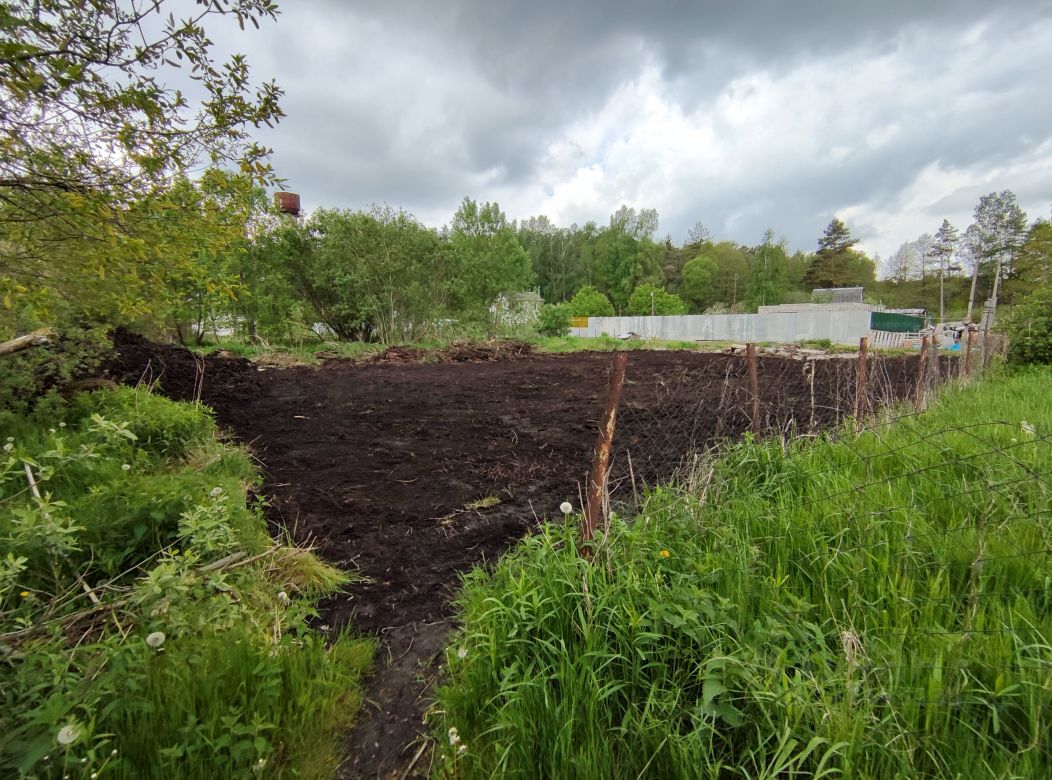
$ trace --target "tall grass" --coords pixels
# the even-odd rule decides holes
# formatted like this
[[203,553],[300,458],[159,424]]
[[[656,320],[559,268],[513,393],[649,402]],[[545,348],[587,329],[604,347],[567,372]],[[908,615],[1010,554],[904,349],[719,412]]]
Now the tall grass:
[[306,628],[317,596],[337,590],[348,578],[304,550],[289,547],[269,537],[260,505],[247,497],[259,478],[247,453],[217,440],[213,419],[207,409],[125,388],[41,402],[31,418],[6,415],[0,462],[0,776],[35,778],[155,778],[330,777],[339,763],[342,732],[359,708],[359,680],[370,664],[374,643],[343,635],[328,639]]
[[578,556],[575,529],[548,525],[488,571],[470,573],[458,604],[464,628],[448,650],[449,675],[437,705],[444,772],[456,777],[664,778],[727,777],[1052,777],[1049,738],[1052,728],[1052,417],[1051,372],[1001,378],[945,394],[932,411],[841,440],[745,443],[704,464],[686,485],[649,492],[635,517],[615,520],[587,563]]

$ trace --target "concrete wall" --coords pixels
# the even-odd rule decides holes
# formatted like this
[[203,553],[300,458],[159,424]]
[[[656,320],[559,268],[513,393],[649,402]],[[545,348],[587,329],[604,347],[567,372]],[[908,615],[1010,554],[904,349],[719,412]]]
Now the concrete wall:
[[587,328],[571,328],[571,335],[589,337],[607,335],[616,337],[632,331],[642,337],[672,340],[790,343],[810,339],[828,339],[836,344],[857,345],[860,338],[869,334],[870,314],[868,309],[827,309],[787,312],[772,312],[760,314],[599,317],[590,317]]

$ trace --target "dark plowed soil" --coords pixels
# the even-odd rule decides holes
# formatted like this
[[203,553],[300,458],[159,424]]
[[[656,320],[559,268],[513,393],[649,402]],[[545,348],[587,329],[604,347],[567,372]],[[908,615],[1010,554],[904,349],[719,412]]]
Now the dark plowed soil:
[[[163,391],[177,398],[193,397],[197,386],[220,420],[250,446],[265,466],[272,521],[290,528],[298,541],[314,543],[327,559],[368,579],[322,605],[323,621],[334,629],[348,624],[386,639],[384,656],[365,696],[368,702],[350,742],[344,777],[400,777],[417,754],[428,691],[437,669],[436,657],[449,631],[450,604],[463,571],[494,560],[542,518],[556,518],[562,500],[579,505],[579,485],[587,471],[611,360],[609,353],[579,353],[471,363],[343,363],[260,372],[246,361],[224,358],[195,359],[183,349],[124,343],[112,374],[133,382],[149,364]],[[616,437],[614,482],[626,476],[629,452],[637,482],[667,478],[688,451],[749,429],[751,402],[743,358],[728,355],[632,351]],[[761,411],[767,430],[807,429],[830,425],[850,410],[854,391],[854,361],[822,360],[807,362],[769,357],[760,360]],[[916,358],[882,360],[873,370],[872,403],[911,393]],[[426,772],[427,751],[423,751],[412,771]]]

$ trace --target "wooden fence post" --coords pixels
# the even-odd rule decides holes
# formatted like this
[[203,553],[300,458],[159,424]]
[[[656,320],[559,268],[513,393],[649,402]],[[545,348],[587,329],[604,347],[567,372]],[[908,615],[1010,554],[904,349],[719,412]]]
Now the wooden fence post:
[[587,557],[588,551],[585,545],[593,538],[603,506],[603,502],[618,407],[624,382],[627,353],[617,352],[614,357],[610,372],[608,386],[597,441],[596,449],[588,479],[585,511],[581,537],[582,546],[580,551],[583,556]]
[[855,427],[856,436],[861,435],[867,404],[867,356],[868,338],[864,336],[860,338],[858,359],[856,371]]
[[925,372],[928,347],[928,339],[925,335],[921,340],[921,344],[916,377],[915,390],[915,409],[918,411],[922,410],[925,399],[925,389],[924,387],[926,374],[926,370]]
[[967,330],[967,340],[963,370],[965,379],[970,378],[971,372],[971,357],[973,342],[973,331],[969,323]]
[[746,348],[746,352],[749,386],[751,397],[751,431],[754,436],[759,436],[761,428],[759,397],[757,358],[755,343],[747,343]]
[[940,379],[939,339],[937,333],[933,332],[929,344],[928,374],[928,378],[926,390],[929,395],[934,393]]

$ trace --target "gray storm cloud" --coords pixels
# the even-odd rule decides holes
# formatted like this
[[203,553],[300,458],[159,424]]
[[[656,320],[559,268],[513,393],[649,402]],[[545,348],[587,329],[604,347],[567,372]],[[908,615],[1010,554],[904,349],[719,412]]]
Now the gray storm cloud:
[[944,216],[963,222],[981,193],[1019,185],[1025,207],[1045,213],[1052,198],[1052,113],[1044,85],[1052,66],[1052,2],[847,4],[834,2],[660,3],[331,2],[300,0],[283,5],[280,21],[259,32],[217,35],[220,45],[246,52],[258,76],[274,76],[284,88],[287,119],[261,139],[275,149],[274,164],[308,205],[357,208],[378,200],[405,208],[431,223],[445,222],[463,196],[499,200],[513,218],[548,212],[558,222],[602,220],[622,202],[659,209],[663,231],[679,240],[696,220],[706,221],[718,236],[754,244],[768,225],[808,249],[833,213],[845,210],[869,248],[885,253],[922,230],[934,230]]

